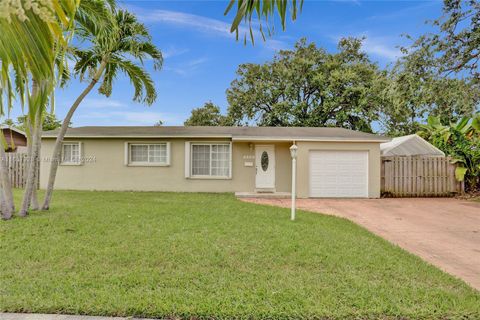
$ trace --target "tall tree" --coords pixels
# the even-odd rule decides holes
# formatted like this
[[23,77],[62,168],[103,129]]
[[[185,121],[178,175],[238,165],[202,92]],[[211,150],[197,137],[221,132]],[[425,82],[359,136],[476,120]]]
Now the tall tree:
[[467,74],[477,80],[480,80],[480,71],[479,67],[480,57],[480,2],[477,0],[444,0],[442,17],[433,21],[433,26],[436,27],[436,31],[424,35],[417,39],[411,49],[411,51],[426,55],[433,54],[435,58],[430,60],[431,62],[430,67],[434,69],[437,73],[444,74],[460,73]]
[[[7,109],[12,109],[14,97],[19,97],[22,108],[28,104],[27,114],[32,125],[32,135],[29,140],[30,145],[34,141],[33,136],[38,137],[41,133],[41,126],[39,126],[37,117],[41,116],[56,83],[56,59],[62,55],[71,36],[73,18],[77,11],[79,2],[74,0],[54,1],[5,1],[1,3],[0,18],[0,60],[1,67],[0,78],[0,113],[3,114],[5,110],[3,100],[7,100]],[[0,162],[1,200],[2,217],[7,220],[12,216],[14,209],[12,192],[5,162],[4,148],[0,148]],[[33,185],[31,168],[29,168],[26,188],[23,203],[28,203],[30,199],[30,191]],[[18,215],[24,216],[26,212],[23,205]],[[86,0],[81,6],[90,4],[92,1]],[[29,159],[35,158],[35,154],[30,154]],[[62,74],[61,67],[58,73]]]
[[445,123],[456,121],[465,116],[470,117],[479,110],[480,102],[480,83],[471,78],[454,78],[443,75],[430,68],[430,64],[434,57],[431,53],[423,52],[414,52],[398,60],[394,67],[389,71],[383,94],[385,101],[381,116],[381,122],[386,133],[394,136],[415,133],[420,129],[420,124],[426,120],[427,115],[438,116]]
[[338,53],[329,53],[304,39],[297,42],[293,50],[284,50],[275,55],[273,61],[262,64],[242,64],[237,71],[237,79],[232,82],[226,94],[229,103],[228,116],[236,125],[255,123],[262,126],[336,126],[365,131],[372,131],[371,122],[377,119],[382,102],[378,85],[382,83],[379,79],[385,76],[361,49],[362,39],[347,38],[339,40]]
[[[43,116],[42,123],[42,130],[45,131],[53,130],[57,129],[61,127],[62,121],[57,118],[54,113],[47,113]],[[16,118],[18,119],[14,125],[14,126],[19,129],[23,131],[27,131],[27,129],[28,121],[27,116],[21,116]]]
[[227,118],[220,113],[220,108],[216,105],[211,102],[206,102],[203,107],[196,108],[191,111],[191,115],[184,123],[185,126],[217,126],[228,125]]
[[77,18],[77,34],[85,44],[85,48],[74,48],[73,53],[76,60],[74,71],[82,80],[89,79],[86,87],[73,103],[64,119],[56,140],[53,151],[48,182],[42,209],[45,210],[49,209],[51,199],[57,171],[61,156],[61,146],[69,124],[76,110],[83,100],[100,81],[99,93],[109,97],[112,91],[113,83],[120,71],[128,77],[134,88],[133,100],[150,105],[155,101],[157,95],[152,79],[143,66],[145,61],[153,61],[154,70],[160,69],[163,61],[161,52],[153,43],[150,35],[146,27],[136,19],[134,15],[124,10],[117,10],[111,7],[111,24],[106,28],[100,28],[89,20],[82,20],[81,16]]

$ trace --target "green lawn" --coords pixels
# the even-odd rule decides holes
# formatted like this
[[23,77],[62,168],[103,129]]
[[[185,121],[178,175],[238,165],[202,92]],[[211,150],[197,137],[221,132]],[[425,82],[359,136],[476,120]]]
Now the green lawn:
[[346,220],[300,211],[296,222],[289,221],[289,210],[240,202],[228,194],[203,194],[84,192],[55,192],[53,209],[46,213],[35,213],[27,218],[0,222],[0,311],[31,312],[190,318],[288,318],[423,319],[480,319],[480,293],[457,280]]

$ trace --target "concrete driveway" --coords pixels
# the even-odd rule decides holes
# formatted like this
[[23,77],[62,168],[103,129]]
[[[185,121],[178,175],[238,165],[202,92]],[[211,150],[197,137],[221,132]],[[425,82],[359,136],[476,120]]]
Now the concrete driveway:
[[[462,279],[480,291],[480,202],[476,202],[449,198],[404,198],[400,199],[297,199],[298,208],[306,210],[328,214],[346,218],[364,227],[372,232],[409,251],[419,256],[443,270]],[[290,199],[258,199],[249,198],[241,200],[284,207],[290,207]]]

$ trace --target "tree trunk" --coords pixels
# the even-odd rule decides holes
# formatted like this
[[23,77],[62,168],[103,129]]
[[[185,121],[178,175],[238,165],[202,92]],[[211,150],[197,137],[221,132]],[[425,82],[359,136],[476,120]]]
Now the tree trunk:
[[107,63],[107,59],[103,59],[98,70],[97,71],[89,84],[75,101],[69,110],[67,114],[64,119],[56,140],[53,151],[51,159],[50,171],[49,176],[44,202],[42,206],[42,210],[48,210],[50,206],[57,171],[61,158],[62,144],[69,125],[74,113],[80,104],[83,100],[94,87],[99,80],[102,75]]
[[[27,153],[29,160],[32,154],[33,142],[33,128],[29,118],[27,116],[26,123],[28,129],[27,136]],[[37,194],[37,186],[38,188],[36,181],[37,181],[37,177],[35,177],[35,184],[34,188],[32,192],[31,203],[31,208],[34,210],[38,210],[39,206]],[[32,165],[32,162],[27,162],[28,165]],[[38,171],[38,168],[37,167],[35,172],[37,175]],[[28,171],[28,166],[27,167],[27,173]]]
[[5,210],[6,206],[3,196],[3,189],[1,185],[1,182],[0,184],[0,216],[3,217],[3,213]]
[[40,206],[39,204],[37,191],[38,189],[38,182],[39,168],[41,151],[41,134],[43,130],[42,125],[43,125],[41,120],[39,131],[39,134],[37,134],[36,139],[36,144],[37,148],[36,152],[37,156],[36,161],[30,164],[34,166],[34,178],[32,194],[31,200],[31,204],[30,206],[32,210],[39,210]]
[[[13,195],[8,169],[6,162],[6,154],[2,144],[0,147],[0,180],[1,188],[0,192],[1,192],[2,215],[2,219],[6,220],[11,218],[15,210],[14,205]],[[0,134],[4,135],[2,131]]]
[[38,150],[39,152],[38,141],[39,143],[38,135],[41,135],[42,127],[42,110],[41,106],[37,106],[37,110],[35,114],[32,137],[31,142],[32,146],[31,149],[31,153],[28,157],[28,164],[26,184],[22,204],[18,214],[20,217],[24,217],[27,215],[29,207],[31,202],[32,196],[33,191],[35,187],[35,177],[36,163],[38,160]]

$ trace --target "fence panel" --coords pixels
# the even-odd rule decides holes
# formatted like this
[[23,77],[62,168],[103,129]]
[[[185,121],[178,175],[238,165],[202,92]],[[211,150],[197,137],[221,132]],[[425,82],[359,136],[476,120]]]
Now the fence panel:
[[[26,182],[27,176],[27,172],[28,158],[26,153],[6,153],[6,157],[5,162],[6,162],[11,183],[13,188],[24,188]],[[39,184],[39,172],[37,172],[37,187]],[[36,167],[39,168],[39,166]]]
[[386,156],[381,159],[382,164],[381,171],[381,190],[383,195],[393,197],[429,197],[452,196],[458,193],[464,193],[464,186],[463,182],[458,182],[455,177],[455,169],[456,165],[451,163],[451,157],[421,156],[412,157],[408,156]]

